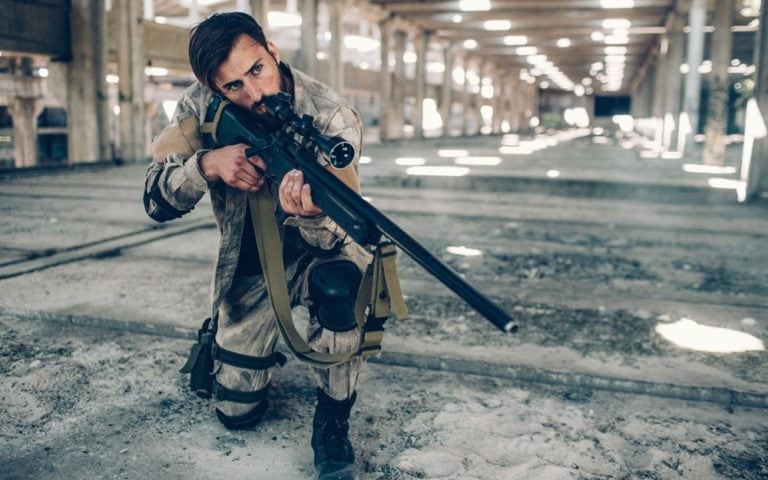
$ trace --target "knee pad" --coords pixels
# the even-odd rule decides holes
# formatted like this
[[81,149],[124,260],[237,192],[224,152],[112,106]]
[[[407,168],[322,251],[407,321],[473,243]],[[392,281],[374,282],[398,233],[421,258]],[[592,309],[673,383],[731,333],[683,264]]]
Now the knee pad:
[[358,268],[353,262],[346,260],[339,260],[323,263],[317,266],[310,272],[308,281],[309,293],[312,304],[311,313],[323,327],[335,332],[343,332],[351,330],[357,326],[354,312],[357,294],[362,275]]

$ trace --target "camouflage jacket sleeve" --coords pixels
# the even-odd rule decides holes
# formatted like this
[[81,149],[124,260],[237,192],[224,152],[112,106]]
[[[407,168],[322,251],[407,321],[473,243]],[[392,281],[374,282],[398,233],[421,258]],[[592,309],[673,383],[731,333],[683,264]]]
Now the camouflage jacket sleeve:
[[178,104],[172,122],[156,136],[152,143],[152,162],[147,169],[145,176],[144,204],[147,214],[155,220],[162,222],[178,218],[192,210],[208,189],[209,185],[199,168],[198,160],[207,150],[203,149],[199,128],[200,107],[204,101],[205,93],[202,86],[196,84],[185,92]]

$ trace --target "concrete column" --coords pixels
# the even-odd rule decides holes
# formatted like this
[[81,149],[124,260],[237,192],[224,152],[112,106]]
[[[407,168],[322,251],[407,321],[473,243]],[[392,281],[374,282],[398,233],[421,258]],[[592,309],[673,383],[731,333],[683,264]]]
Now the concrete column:
[[316,65],[317,61],[316,57],[318,48],[317,44],[318,22],[318,0],[300,0],[299,8],[302,19],[302,27],[300,31],[300,47],[295,56],[293,63],[295,67],[313,77],[316,77]]
[[522,82],[519,78],[519,72],[514,73],[516,74],[510,76],[506,83],[507,85],[507,92],[506,96],[508,99],[508,120],[510,128],[510,132],[517,132],[520,130],[521,118],[521,111],[520,102],[522,95],[521,88]]
[[663,121],[664,111],[663,103],[665,96],[665,81],[668,75],[667,70],[668,66],[668,44],[669,40],[666,34],[659,37],[659,44],[658,55],[656,59],[656,66],[654,74],[654,85],[653,98],[651,104],[651,115],[657,120]]
[[415,68],[415,96],[414,115],[413,119],[415,138],[424,138],[423,121],[423,108],[426,92],[426,59],[428,48],[430,32],[419,32],[414,39],[417,60]]
[[643,96],[644,92],[645,80],[641,83],[636,85],[636,88],[630,92],[631,102],[631,109],[630,113],[635,119],[642,118],[642,108],[641,106],[644,100]]
[[92,162],[111,157],[109,141],[109,111],[106,78],[106,12],[102,2],[93,0],[72,0],[70,4],[72,59],[68,69],[68,158],[70,163]]
[[439,111],[443,122],[443,127],[442,136],[446,137],[450,135],[450,127],[452,110],[454,83],[452,75],[454,60],[453,43],[445,43],[443,46],[443,60],[445,68],[443,76],[443,80],[440,93]]
[[501,133],[501,125],[504,115],[504,103],[505,98],[502,91],[502,73],[498,70],[493,71],[493,81],[494,95],[492,101],[493,109],[492,132],[493,134],[497,134]]
[[331,72],[330,79],[330,87],[342,96],[344,87],[342,49],[343,43],[343,24],[344,4],[343,0],[327,0],[330,18],[330,30],[332,35],[329,54],[329,59]]
[[268,19],[268,13],[270,6],[270,0],[250,0],[250,4],[251,14],[256,20],[262,28],[268,39],[270,34]]
[[188,20],[190,24],[195,24],[201,21],[200,5],[198,4],[198,0],[192,0],[188,2]]
[[11,98],[8,105],[10,113],[13,118],[13,130],[14,152],[15,167],[31,167],[38,164],[37,133],[37,118],[44,108],[43,99],[41,98],[15,96]]
[[379,22],[380,36],[380,56],[381,66],[380,70],[379,109],[379,136],[382,141],[390,140],[392,138],[391,129],[392,90],[392,79],[389,62],[391,47],[392,23],[391,18],[384,18]]
[[[235,5],[235,9],[238,11],[250,14],[252,14],[251,8],[251,4],[250,0],[236,0]],[[153,0],[145,0],[145,2],[148,1],[153,4]],[[145,15],[146,13],[146,6],[145,8]]]
[[471,66],[470,57],[465,54],[463,58],[464,80],[462,95],[462,112],[461,135],[469,135],[469,130],[471,101],[470,86],[469,78],[467,74]]
[[129,0],[116,0],[114,5],[116,9],[117,31],[117,57],[119,84],[118,83],[120,113],[119,118],[120,146],[120,158],[127,162],[139,162],[144,161],[147,155],[146,120],[144,104],[145,75],[144,71],[145,63],[144,38],[141,7],[140,3]]
[[664,114],[664,126],[663,147],[666,151],[671,149],[674,136],[679,131],[679,123],[680,111],[682,78],[680,68],[683,61],[684,51],[685,35],[683,31],[683,20],[679,15],[673,22],[669,34],[668,65],[666,69],[666,76],[665,80],[666,86],[663,104]]
[[681,135],[678,147],[679,151],[690,151],[694,146],[694,137],[698,132],[700,108],[701,84],[701,75],[698,69],[702,62],[704,50],[704,30],[707,13],[707,0],[693,0],[689,13],[689,23],[691,30],[688,36],[687,49],[687,63],[689,68],[685,78],[684,111],[690,125],[690,132],[686,135]]
[[394,35],[395,37],[395,58],[394,75],[392,83],[392,103],[390,111],[391,126],[389,131],[393,139],[403,138],[404,119],[405,87],[405,65],[403,57],[405,52],[407,37],[407,32],[396,30]]
[[[768,191],[768,137],[765,130],[765,121],[768,110],[768,8],[761,8],[759,28],[756,38],[755,58],[756,68],[756,79],[754,93],[758,111],[755,119],[747,118],[747,130],[753,129],[754,134],[754,147],[748,152],[747,147],[752,132],[747,132],[745,140],[745,151],[742,159],[741,178],[745,185],[744,194],[739,196],[741,201],[749,201],[758,198],[762,192]],[[758,128],[757,123],[763,123]]]
[[485,126],[485,120],[482,115],[482,107],[487,103],[486,99],[482,96],[482,92],[483,82],[485,78],[491,76],[490,71],[493,65],[488,61],[483,61],[479,63],[479,69],[478,73],[479,79],[479,83],[477,91],[474,95],[474,99],[475,115],[477,119],[477,129],[476,134],[481,135]]
[[540,109],[540,90],[537,84],[531,84],[529,89],[530,93],[530,103],[532,116],[538,117],[540,125],[542,120]]
[[645,80],[643,83],[645,92],[643,114],[644,118],[653,118],[653,108],[654,94],[656,87],[655,81],[656,79],[656,74],[657,64],[650,64],[648,68]]
[[734,0],[720,0],[715,3],[715,9],[713,18],[715,29],[711,44],[712,73],[710,77],[709,86],[708,113],[705,130],[706,142],[703,154],[705,164],[714,165],[723,165],[725,161],[725,138],[728,114],[728,101],[729,79],[728,69],[731,59],[733,38],[731,30],[733,19]]
[[663,150],[663,138],[665,112],[664,101],[667,87],[666,80],[668,76],[669,62],[668,48],[669,42],[669,37],[665,34],[660,37],[659,42],[658,55],[656,61],[656,66],[654,74],[654,85],[651,103],[651,116],[654,121],[654,148],[658,151]]
[[143,18],[150,21],[154,21],[155,13],[154,0],[143,0]]

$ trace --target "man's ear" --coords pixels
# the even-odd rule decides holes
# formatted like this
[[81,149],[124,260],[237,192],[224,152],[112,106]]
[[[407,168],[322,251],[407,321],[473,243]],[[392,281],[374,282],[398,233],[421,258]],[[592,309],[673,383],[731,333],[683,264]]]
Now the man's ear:
[[271,41],[267,41],[267,50],[275,59],[278,64],[280,61],[280,56],[279,51],[275,44],[270,40]]

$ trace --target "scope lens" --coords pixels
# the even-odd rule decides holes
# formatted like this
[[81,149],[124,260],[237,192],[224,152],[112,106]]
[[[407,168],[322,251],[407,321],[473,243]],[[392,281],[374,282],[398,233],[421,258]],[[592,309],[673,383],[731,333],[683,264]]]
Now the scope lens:
[[332,166],[336,168],[344,168],[352,162],[354,158],[354,147],[348,142],[340,142],[334,146],[329,153],[329,160]]

